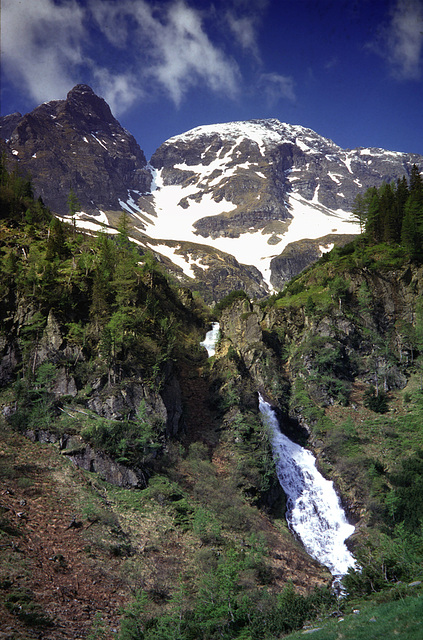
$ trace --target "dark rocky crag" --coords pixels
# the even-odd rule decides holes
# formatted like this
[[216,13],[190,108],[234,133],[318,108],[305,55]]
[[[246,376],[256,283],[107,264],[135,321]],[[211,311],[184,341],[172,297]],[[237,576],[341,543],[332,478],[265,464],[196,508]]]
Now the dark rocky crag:
[[6,139],[9,153],[18,163],[20,170],[31,175],[36,196],[41,196],[46,205],[54,212],[62,215],[68,213],[68,195],[71,189],[76,193],[82,211],[95,214],[99,211],[121,210],[119,200],[128,200],[128,192],[135,192],[135,196],[150,189],[151,177],[144,154],[135,140],[114,118],[107,103],[93,92],[88,85],[77,85],[68,94],[66,99],[44,103],[26,115],[14,114],[1,119],[1,136]]

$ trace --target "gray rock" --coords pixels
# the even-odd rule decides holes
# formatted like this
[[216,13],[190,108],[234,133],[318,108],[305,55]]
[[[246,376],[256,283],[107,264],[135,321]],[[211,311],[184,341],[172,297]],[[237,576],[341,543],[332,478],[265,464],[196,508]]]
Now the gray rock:
[[88,471],[96,473],[105,481],[117,486],[124,488],[130,488],[145,487],[146,481],[144,476],[141,471],[136,471],[122,464],[116,462],[103,452],[94,450],[91,446],[86,444],[80,438],[74,437],[66,441],[63,451],[75,465]]

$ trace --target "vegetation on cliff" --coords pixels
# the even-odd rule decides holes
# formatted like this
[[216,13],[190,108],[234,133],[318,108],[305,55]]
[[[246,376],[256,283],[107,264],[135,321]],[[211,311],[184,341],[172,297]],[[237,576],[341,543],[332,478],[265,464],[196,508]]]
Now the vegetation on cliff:
[[[366,595],[391,587],[396,581],[408,581],[420,577],[423,555],[421,484],[422,428],[423,307],[421,301],[423,285],[421,228],[423,219],[423,183],[418,170],[414,167],[408,187],[406,180],[369,190],[359,202],[364,233],[350,244],[327,253],[318,262],[289,283],[283,291],[261,305],[262,324],[271,337],[267,345],[278,344],[277,351],[287,372],[291,387],[289,408],[285,418],[293,417],[306,427],[323,470],[336,480],[349,510],[359,523],[353,545],[361,569],[348,575],[344,581],[350,595]],[[406,235],[411,215],[413,222],[413,235]],[[397,222],[397,233],[393,233],[392,218]],[[286,399],[275,399],[281,406],[286,404]]]

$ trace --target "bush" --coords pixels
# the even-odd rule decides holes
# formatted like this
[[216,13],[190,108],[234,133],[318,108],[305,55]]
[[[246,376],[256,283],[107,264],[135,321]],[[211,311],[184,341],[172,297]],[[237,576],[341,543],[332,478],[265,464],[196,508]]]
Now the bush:
[[389,410],[388,403],[388,398],[387,394],[383,391],[376,392],[375,388],[372,384],[364,393],[364,398],[363,402],[365,407],[377,413],[385,413]]
[[227,295],[215,305],[214,310],[216,314],[220,314],[224,310],[229,307],[237,300],[245,300],[249,301],[249,298],[245,291],[241,290],[234,290]]

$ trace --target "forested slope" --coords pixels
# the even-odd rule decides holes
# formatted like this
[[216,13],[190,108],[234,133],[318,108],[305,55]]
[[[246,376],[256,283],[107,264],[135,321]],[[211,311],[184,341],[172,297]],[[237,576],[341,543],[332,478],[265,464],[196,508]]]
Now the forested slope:
[[15,172],[10,175],[1,167],[1,365],[2,446],[0,464],[2,486],[0,532],[2,616],[13,636],[55,638],[96,637],[113,637],[123,615],[121,637],[143,637],[142,629],[149,627],[152,638],[160,633],[175,636],[177,627],[207,637],[235,635],[252,624],[258,635],[275,615],[274,629],[289,631],[331,599],[328,589],[330,574],[309,557],[289,533],[283,518],[283,496],[275,476],[269,441],[258,415],[257,393],[248,381],[238,380],[242,404],[226,384],[236,371],[230,360],[210,361],[200,345],[212,313],[188,291],[171,285],[150,255],[142,255],[128,242],[126,216],[122,216],[119,233],[114,236],[82,234],[54,218],[40,200],[33,200],[31,183]]

